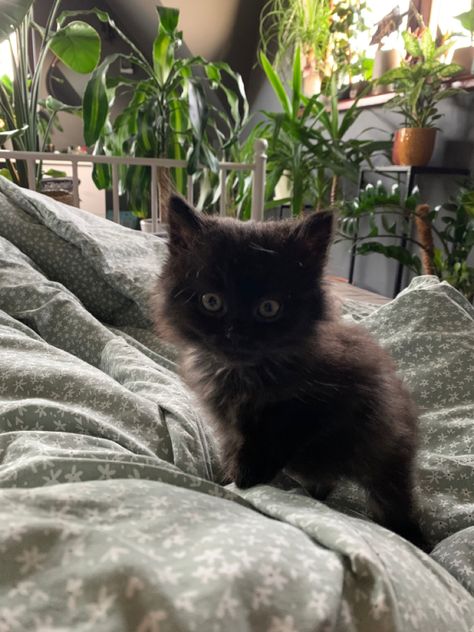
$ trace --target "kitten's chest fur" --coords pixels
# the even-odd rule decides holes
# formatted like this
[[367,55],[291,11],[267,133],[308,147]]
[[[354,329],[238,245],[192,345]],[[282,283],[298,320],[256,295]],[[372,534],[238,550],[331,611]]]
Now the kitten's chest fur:
[[225,423],[237,426],[240,412],[244,409],[251,407],[256,410],[265,403],[276,401],[292,389],[289,367],[283,368],[273,361],[269,361],[253,364],[233,364],[217,357],[201,349],[187,348],[182,355],[181,368],[186,381],[196,391],[215,417],[219,418]]

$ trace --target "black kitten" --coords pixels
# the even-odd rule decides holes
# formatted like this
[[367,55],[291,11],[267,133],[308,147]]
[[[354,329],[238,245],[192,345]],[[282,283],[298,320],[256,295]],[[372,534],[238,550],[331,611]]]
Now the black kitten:
[[416,411],[408,393],[396,374],[391,359],[363,329],[332,318],[321,281],[332,232],[332,213],[315,213],[301,221],[258,223],[219,219],[195,213],[182,198],[174,197],[169,211],[170,253],[153,300],[157,331],[181,348],[183,377],[206,405],[219,432],[227,476],[242,488],[269,482],[283,469],[307,488],[316,498],[324,498],[342,476],[356,481],[366,488],[374,515],[384,525],[419,544],[422,539],[413,517],[413,467],[416,448]]

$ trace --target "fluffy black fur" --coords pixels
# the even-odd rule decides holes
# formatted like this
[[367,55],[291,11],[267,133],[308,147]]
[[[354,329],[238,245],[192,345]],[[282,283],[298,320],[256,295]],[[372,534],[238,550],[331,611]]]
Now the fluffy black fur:
[[[183,377],[208,408],[220,437],[227,476],[242,488],[269,482],[282,470],[301,482],[316,498],[325,498],[340,478],[354,479],[366,489],[374,517],[389,528],[418,544],[423,541],[413,517],[413,468],[416,449],[417,414],[409,394],[397,376],[391,359],[363,328],[346,324],[331,315],[321,279],[332,234],[332,213],[316,213],[301,221],[256,223],[214,218],[197,213],[178,197],[174,197],[169,211],[170,253],[152,300],[157,331],[181,349]],[[262,317],[258,310],[262,300],[276,301],[280,308],[272,318]],[[203,302],[210,293],[222,300],[222,309],[210,312]]]

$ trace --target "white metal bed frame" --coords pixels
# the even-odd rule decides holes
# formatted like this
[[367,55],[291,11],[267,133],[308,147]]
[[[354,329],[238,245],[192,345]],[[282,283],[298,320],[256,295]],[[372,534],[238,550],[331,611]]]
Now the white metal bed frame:
[[[50,161],[70,163],[72,168],[73,194],[73,205],[79,207],[79,188],[78,163],[109,164],[112,168],[113,221],[120,224],[119,187],[119,178],[118,174],[119,166],[141,165],[151,167],[151,208],[152,232],[157,232],[159,213],[157,167],[174,168],[187,168],[187,161],[156,158],[144,158],[121,156],[107,156],[84,154],[60,154],[45,152],[37,152],[0,150],[0,160],[22,160],[26,161],[29,188],[36,191],[35,164],[40,161]],[[263,139],[256,139],[254,146],[254,163],[219,162],[219,174],[221,187],[220,206],[220,215],[225,215],[226,207],[226,193],[225,184],[228,171],[252,171],[252,194],[251,219],[255,221],[263,221],[267,141]],[[189,203],[193,205],[193,197],[192,176],[188,176],[187,199]]]

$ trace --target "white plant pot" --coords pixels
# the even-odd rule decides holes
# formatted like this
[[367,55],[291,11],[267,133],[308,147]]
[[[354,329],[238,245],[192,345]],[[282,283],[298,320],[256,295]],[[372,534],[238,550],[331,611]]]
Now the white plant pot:
[[[384,50],[380,49],[376,51],[372,76],[374,80],[378,79],[389,70],[397,67],[400,65],[401,57],[397,49]],[[375,94],[381,94],[392,91],[390,86],[375,85],[373,92]]]
[[152,233],[152,220],[150,219],[141,219],[140,222],[140,228],[142,232],[151,233]]
[[154,234],[158,236],[166,238],[168,235],[168,225],[157,221],[157,228],[155,232],[153,232],[152,227],[152,222],[151,218],[147,219],[140,219],[140,227],[141,231],[147,233]]

